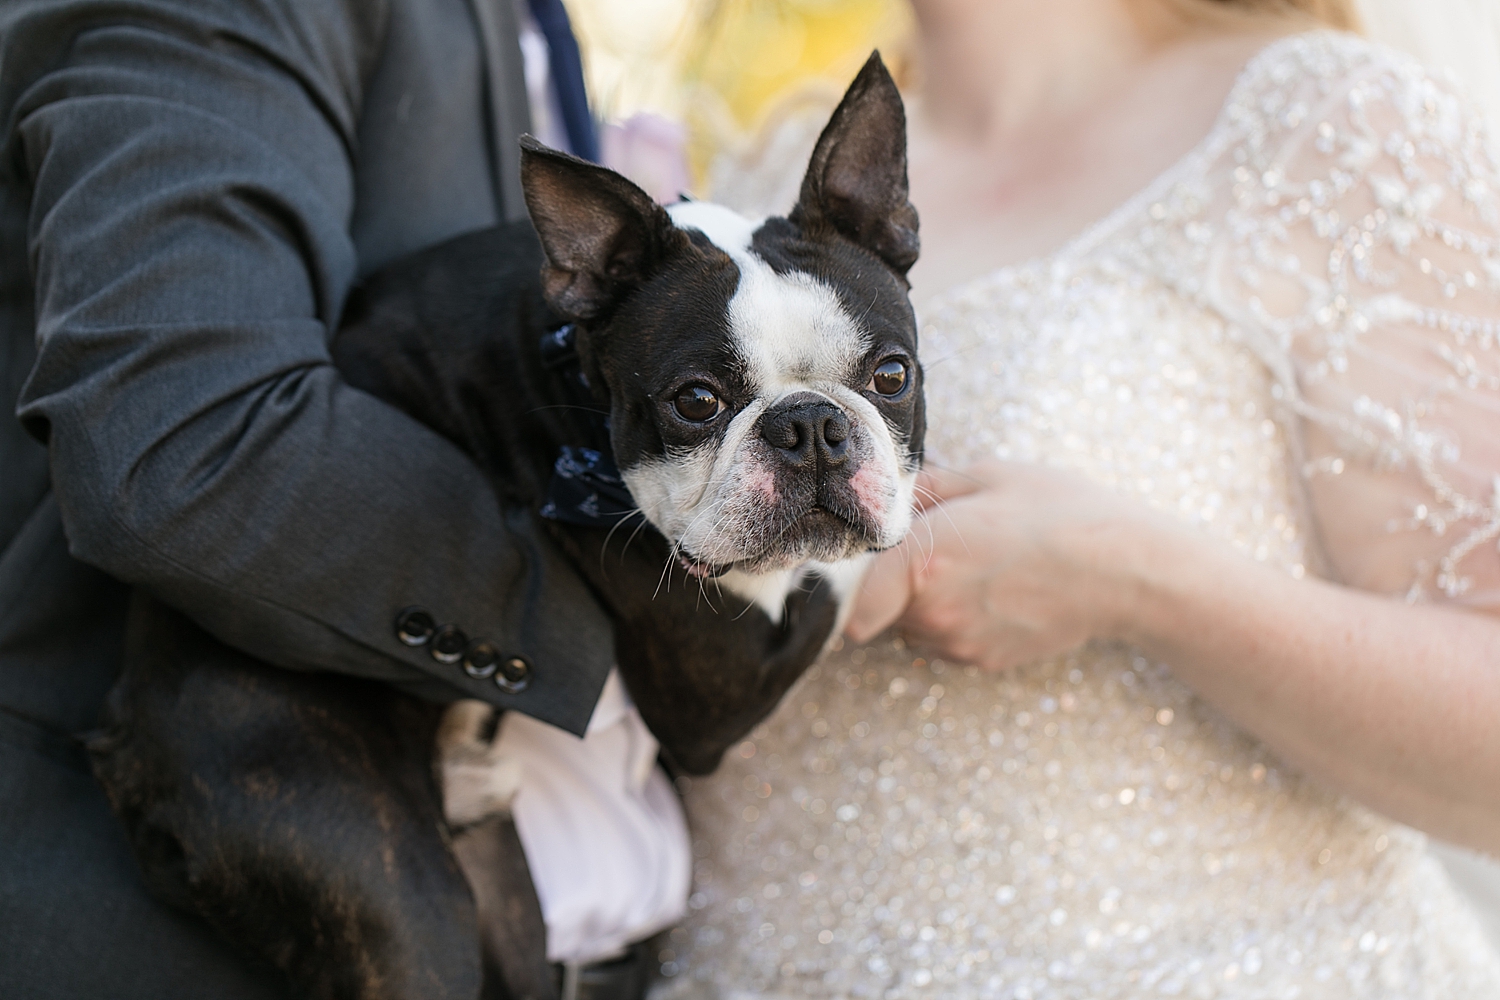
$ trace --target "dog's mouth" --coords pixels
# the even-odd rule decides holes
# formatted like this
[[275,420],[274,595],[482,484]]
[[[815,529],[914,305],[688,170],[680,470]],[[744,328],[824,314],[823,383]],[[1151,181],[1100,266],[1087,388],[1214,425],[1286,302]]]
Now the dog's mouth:
[[716,564],[701,560],[685,552],[678,552],[678,562],[690,578],[701,580],[710,580],[719,578],[733,568],[735,564]]
[[733,569],[756,574],[793,567],[809,561],[834,562],[882,547],[875,541],[879,534],[861,517],[851,518],[822,505],[814,505],[791,519],[751,553],[728,562],[716,562],[699,557],[685,550],[679,550],[678,562],[690,578],[701,580],[717,579]]

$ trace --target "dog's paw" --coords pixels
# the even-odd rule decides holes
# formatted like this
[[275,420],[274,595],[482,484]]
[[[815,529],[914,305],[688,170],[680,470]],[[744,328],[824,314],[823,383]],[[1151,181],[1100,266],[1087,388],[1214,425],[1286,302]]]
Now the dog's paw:
[[437,734],[437,757],[443,793],[445,818],[453,828],[468,826],[495,815],[508,813],[521,781],[521,761],[501,754],[496,736],[498,710],[480,701],[466,700],[454,703],[445,714]]

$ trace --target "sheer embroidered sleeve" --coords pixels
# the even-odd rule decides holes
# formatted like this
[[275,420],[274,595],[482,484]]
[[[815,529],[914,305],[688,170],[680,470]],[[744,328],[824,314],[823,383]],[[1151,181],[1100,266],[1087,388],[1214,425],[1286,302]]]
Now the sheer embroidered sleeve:
[[1296,65],[1269,68],[1262,87],[1242,101],[1245,140],[1226,157],[1228,212],[1211,271],[1210,294],[1271,366],[1294,432],[1313,521],[1332,575],[1351,585],[1419,600],[1457,601],[1500,613],[1500,174],[1481,120],[1447,84],[1400,56],[1358,40],[1332,36],[1323,44],[1295,52]]

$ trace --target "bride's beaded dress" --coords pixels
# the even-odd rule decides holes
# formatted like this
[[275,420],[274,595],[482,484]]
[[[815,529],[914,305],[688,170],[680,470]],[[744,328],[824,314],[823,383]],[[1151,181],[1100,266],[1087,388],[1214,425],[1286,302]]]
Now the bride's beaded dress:
[[[1123,647],[1100,645],[998,676],[927,661],[890,638],[830,655],[711,777],[692,781],[686,797],[697,842],[692,917],[670,940],[664,996],[742,1000],[807,996],[917,998],[1293,997],[1500,998],[1500,968],[1418,834],[1325,791],[1194,697],[1164,666]],[[1418,601],[1464,601],[1500,609],[1500,480],[1500,181],[1480,124],[1444,84],[1392,52],[1351,37],[1323,31],[1275,41],[1243,70],[1208,138],[1151,187],[1053,257],[1001,270],[941,296],[922,310],[932,453],[950,465],[995,456],[1064,465],[1154,504],[1294,578],[1313,572]]]

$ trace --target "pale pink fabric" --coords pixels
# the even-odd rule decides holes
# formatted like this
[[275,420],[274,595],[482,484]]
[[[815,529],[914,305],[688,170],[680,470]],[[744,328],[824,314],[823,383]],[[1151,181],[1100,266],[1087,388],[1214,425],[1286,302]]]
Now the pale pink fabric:
[[643,188],[658,202],[664,204],[674,203],[692,187],[686,152],[686,131],[683,126],[667,118],[649,113],[639,113],[621,122],[606,124],[601,131],[601,154],[605,165],[625,175]]

